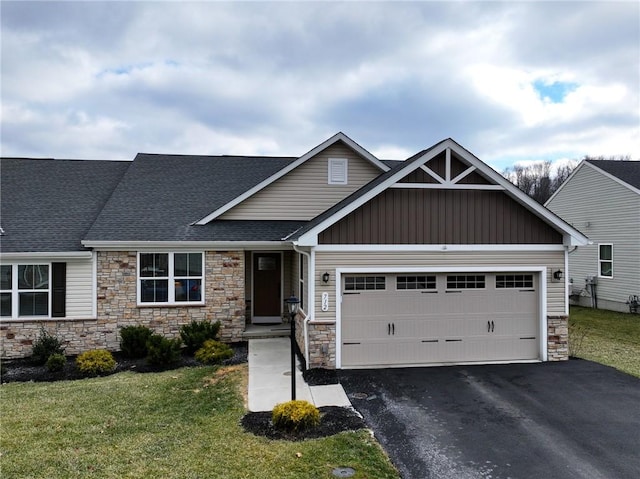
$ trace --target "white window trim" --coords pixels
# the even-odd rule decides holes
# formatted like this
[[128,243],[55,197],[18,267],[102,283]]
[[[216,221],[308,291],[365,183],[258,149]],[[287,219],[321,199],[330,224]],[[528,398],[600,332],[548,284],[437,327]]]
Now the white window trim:
[[[348,185],[348,158],[328,158],[328,185]],[[336,175],[333,173],[342,173],[343,179],[336,178]]]
[[[613,279],[614,275],[613,253],[614,247],[613,243],[598,243],[598,278]],[[601,246],[611,246],[611,260],[605,260],[601,259]],[[611,275],[601,275],[602,270],[601,266],[603,262],[611,263]]]
[[[51,262],[18,262],[14,263],[3,263],[2,266],[10,266],[12,269],[12,282],[11,289],[1,290],[2,293],[11,293],[11,316],[1,316],[0,320],[10,320],[14,319],[25,320],[36,320],[51,319],[52,301],[52,267]],[[48,266],[48,289],[18,289],[18,272],[19,266],[30,266],[29,265]],[[47,315],[19,315],[19,296],[21,292],[25,293],[32,292],[42,293],[46,292],[48,297],[47,302]]]
[[[205,251],[139,251],[137,254],[137,282],[136,287],[137,307],[169,307],[184,306],[205,305]],[[166,277],[144,277],[140,276],[140,254],[168,254],[168,273],[167,277],[168,285],[168,301],[164,302],[141,302],[141,280],[162,279]],[[191,279],[201,279],[200,301],[175,301],[175,285],[176,277],[174,273],[174,255],[183,253],[196,253],[201,255],[202,267],[202,276],[187,276],[189,277],[179,276],[178,278],[182,279],[186,278]]]

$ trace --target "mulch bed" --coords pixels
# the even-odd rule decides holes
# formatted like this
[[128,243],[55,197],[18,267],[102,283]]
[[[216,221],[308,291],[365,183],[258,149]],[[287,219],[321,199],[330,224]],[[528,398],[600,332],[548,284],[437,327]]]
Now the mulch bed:
[[361,416],[353,409],[334,406],[320,407],[321,421],[319,426],[305,431],[295,432],[288,432],[279,430],[274,427],[271,420],[272,412],[255,412],[246,414],[241,420],[241,424],[245,430],[259,436],[262,436],[270,439],[296,441],[326,437],[345,431],[353,431],[367,427]]
[[[75,357],[68,357],[67,362],[61,371],[50,373],[44,365],[34,365],[30,358],[10,360],[2,361],[2,383],[15,382],[48,382],[81,379],[88,376],[79,371],[75,364]],[[125,357],[116,351],[113,355],[117,363],[115,370],[110,373],[99,375],[105,376],[125,371],[132,371],[142,373],[149,373],[165,371],[190,366],[198,366],[203,365],[196,361],[192,355],[183,354],[178,362],[170,365],[160,366],[148,364],[146,358],[134,359]],[[248,347],[248,342],[230,343],[235,355],[221,364],[225,365],[247,363]]]

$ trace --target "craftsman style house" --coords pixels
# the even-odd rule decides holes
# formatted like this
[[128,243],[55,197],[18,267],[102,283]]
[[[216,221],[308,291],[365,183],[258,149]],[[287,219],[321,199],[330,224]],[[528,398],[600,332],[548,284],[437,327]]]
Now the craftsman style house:
[[248,325],[279,323],[286,314],[284,300],[293,293],[301,299],[297,343],[309,367],[345,368],[443,364],[561,360],[567,358],[568,288],[566,274],[569,250],[588,243],[584,235],[523,193],[452,139],[444,140],[402,162],[382,161],[340,132],[298,158],[138,154],[132,162],[15,159],[2,158],[1,315],[2,358],[27,356],[41,325],[65,340],[70,354],[93,348],[118,349],[121,326],[143,324],[167,336],[177,336],[180,326],[192,320],[221,320],[224,341],[241,341]]

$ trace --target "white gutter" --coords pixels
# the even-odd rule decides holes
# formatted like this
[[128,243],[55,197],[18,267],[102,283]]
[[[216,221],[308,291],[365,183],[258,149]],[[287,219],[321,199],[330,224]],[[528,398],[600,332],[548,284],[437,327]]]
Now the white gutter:
[[306,368],[309,369],[309,344],[308,323],[314,318],[315,304],[315,285],[314,281],[315,275],[315,252],[313,249],[309,252],[303,251],[298,249],[297,245],[292,243],[294,251],[300,253],[308,258],[308,276],[307,280],[308,302],[308,311],[303,323],[303,330],[305,349],[305,358]]
[[80,251],[76,252],[18,252],[0,253],[0,258],[3,260],[20,260],[32,258],[51,259],[88,259],[92,258],[93,252],[91,251]]
[[235,241],[99,241],[87,240],[81,242],[85,247],[108,251],[127,251],[132,250],[139,251],[165,249],[173,251],[194,249],[207,250],[251,250],[255,249],[268,250],[280,250],[287,249],[291,242],[283,241],[247,241],[243,242]]

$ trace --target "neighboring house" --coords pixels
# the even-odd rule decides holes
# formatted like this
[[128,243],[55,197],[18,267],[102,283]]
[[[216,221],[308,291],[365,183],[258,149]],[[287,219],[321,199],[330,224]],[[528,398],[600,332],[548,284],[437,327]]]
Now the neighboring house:
[[572,281],[572,300],[581,305],[620,311],[629,311],[629,296],[640,296],[640,161],[584,160],[546,203],[547,208],[587,235],[592,244],[578,248],[569,254],[569,274]]
[[[301,299],[297,342],[309,367],[349,368],[358,367],[559,360],[568,358],[567,338],[568,290],[565,276],[569,249],[589,242],[584,235],[541,206],[453,140],[446,139],[402,162],[383,162],[340,132],[299,158],[283,158],[139,154],[132,162],[62,162],[58,160],[2,160],[2,266],[14,276],[2,282],[3,306],[0,328],[3,358],[30,355],[30,345],[42,325],[66,340],[68,354],[99,347],[118,350],[120,326],[142,324],[168,336],[177,336],[180,326],[192,320],[221,320],[224,341],[241,341],[247,325],[277,323],[286,315],[284,301],[292,292]],[[87,207],[81,228],[68,228],[66,214]],[[81,173],[103,165],[88,184]],[[66,263],[66,279],[55,277],[58,263]],[[56,243],[61,233],[72,235],[74,242]],[[70,165],[66,173],[53,174],[59,163]],[[58,307],[57,295],[66,297],[66,310]]]

